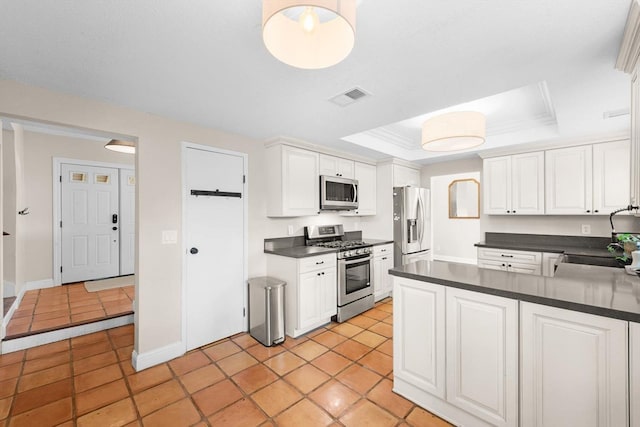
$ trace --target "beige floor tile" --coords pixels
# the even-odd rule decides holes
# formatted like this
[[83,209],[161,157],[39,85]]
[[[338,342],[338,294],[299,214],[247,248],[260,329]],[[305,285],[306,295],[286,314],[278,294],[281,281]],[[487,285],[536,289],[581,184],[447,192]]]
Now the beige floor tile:
[[254,402],[249,399],[245,398],[217,412],[208,418],[208,420],[211,426],[222,427],[254,427],[262,425],[263,422],[267,420],[266,414],[256,406]]
[[404,418],[409,412],[413,408],[414,404],[401,396],[392,391],[393,386],[393,382],[387,379],[385,379],[379,383],[367,394],[367,398],[394,415],[400,418]]
[[268,416],[273,417],[281,412],[301,399],[302,395],[292,386],[282,380],[278,380],[278,381],[258,391],[251,396],[253,400]]
[[386,341],[387,338],[385,337],[369,331],[364,331],[359,334],[355,335],[352,339],[365,345],[369,347],[374,348]]
[[279,354],[265,361],[264,364],[266,365],[274,371],[279,375],[285,375],[290,372],[302,365],[306,362],[301,358],[292,353],[287,351]]
[[335,377],[336,379],[357,392],[361,394],[364,394],[370,390],[377,383],[383,378],[376,373],[369,370],[359,365],[355,364],[347,368]]
[[238,387],[234,385],[231,381],[227,379],[208,387],[193,394],[193,399],[200,410],[206,417],[239,400],[243,397],[242,393]]
[[347,411],[339,420],[347,427],[359,427],[363,426],[374,427],[393,427],[399,422],[394,416],[367,400],[363,399]]
[[270,369],[262,364],[259,364],[251,367],[240,372],[233,376],[232,379],[245,393],[250,394],[276,381],[279,377]]
[[308,363],[286,375],[284,379],[288,382],[293,385],[304,394],[307,394],[331,378],[331,377],[321,370]]
[[322,427],[331,425],[333,423],[333,419],[328,414],[313,403],[306,399],[297,403],[285,411],[276,418],[276,421],[279,427],[297,427],[301,426],[308,427]]
[[310,398],[318,404],[333,416],[338,417],[362,397],[357,393],[341,383],[332,379],[310,394]]
[[258,363],[258,361],[249,354],[245,352],[240,352],[227,357],[217,362],[218,367],[224,371],[228,376],[233,376],[233,375]]
[[329,350],[326,347],[311,340],[307,340],[307,341],[291,349],[291,353],[292,352],[306,360],[310,361],[314,359]]

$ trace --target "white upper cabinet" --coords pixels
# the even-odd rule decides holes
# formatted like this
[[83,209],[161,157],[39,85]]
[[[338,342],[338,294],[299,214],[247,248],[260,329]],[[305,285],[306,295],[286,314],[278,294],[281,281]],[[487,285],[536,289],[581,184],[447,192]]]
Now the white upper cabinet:
[[400,165],[393,165],[393,187],[408,186],[412,186],[421,187],[420,176],[420,171],[416,169],[411,168]]
[[287,217],[317,215],[319,211],[319,183],[318,179],[319,157],[318,153],[281,144],[266,148],[267,170],[267,216],[274,217]]
[[358,191],[357,195],[358,205],[358,209],[351,211],[346,211],[341,215],[348,216],[357,216],[376,215],[377,185],[377,177],[376,166],[358,162],[355,162],[355,178],[358,182]]
[[327,175],[353,179],[355,176],[355,170],[354,161],[333,156],[320,154],[320,164],[319,175]]
[[592,147],[587,145],[546,151],[546,214],[590,214],[592,210]]
[[630,201],[630,164],[629,160],[630,150],[630,142],[627,140],[596,144],[593,145],[593,213],[607,214],[615,210],[629,205]]
[[552,150],[546,151],[546,214],[559,214],[582,215],[589,214],[608,215],[611,211],[629,205],[630,166],[628,162],[629,154],[629,142],[624,140]]
[[535,152],[531,153],[485,159],[483,163],[484,199],[483,205],[485,214],[505,214],[528,215],[544,214],[544,152]]

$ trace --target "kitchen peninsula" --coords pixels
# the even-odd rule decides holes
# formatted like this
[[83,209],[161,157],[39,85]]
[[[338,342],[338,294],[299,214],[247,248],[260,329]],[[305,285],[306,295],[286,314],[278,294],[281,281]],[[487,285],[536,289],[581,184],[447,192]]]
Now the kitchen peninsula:
[[394,282],[394,391],[455,424],[468,426],[601,425],[640,427],[640,278],[626,274],[623,269],[560,263],[554,278],[484,269],[472,265],[433,261],[421,261],[389,270]]

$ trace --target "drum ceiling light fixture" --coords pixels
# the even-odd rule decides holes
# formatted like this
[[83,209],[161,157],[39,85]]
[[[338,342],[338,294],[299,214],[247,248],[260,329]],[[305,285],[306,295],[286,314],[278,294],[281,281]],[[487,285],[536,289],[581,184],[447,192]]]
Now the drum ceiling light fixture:
[[135,154],[135,144],[131,142],[121,140],[113,139],[103,147],[109,150],[124,153],[131,154]]
[[320,69],[329,67],[338,63],[348,56],[354,46],[355,36],[356,0],[263,0],[263,13],[262,22],[264,43],[269,52],[279,60],[291,66],[303,69]]
[[424,150],[439,152],[462,150],[479,146],[485,142],[485,135],[486,119],[483,113],[470,111],[452,112],[443,114],[427,119],[424,123],[422,129],[422,139],[421,143]]

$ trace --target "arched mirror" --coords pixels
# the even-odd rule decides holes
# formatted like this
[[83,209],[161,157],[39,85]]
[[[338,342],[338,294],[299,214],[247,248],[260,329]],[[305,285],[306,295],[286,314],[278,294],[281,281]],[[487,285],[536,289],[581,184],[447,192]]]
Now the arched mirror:
[[449,202],[449,219],[479,219],[479,181],[471,179],[463,179],[455,180],[450,183],[448,188]]

